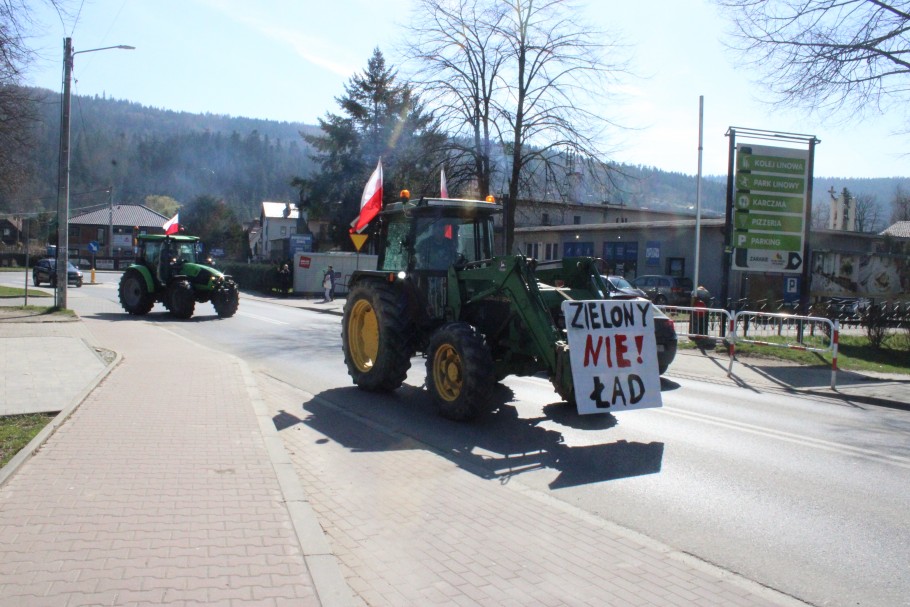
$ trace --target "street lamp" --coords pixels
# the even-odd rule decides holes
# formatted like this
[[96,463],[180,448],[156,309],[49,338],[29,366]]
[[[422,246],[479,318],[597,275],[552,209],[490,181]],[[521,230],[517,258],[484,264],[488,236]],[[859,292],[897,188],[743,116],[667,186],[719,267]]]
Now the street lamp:
[[64,78],[61,120],[60,153],[58,176],[58,199],[57,206],[58,228],[56,263],[57,290],[55,304],[58,309],[65,309],[67,305],[68,255],[68,236],[70,145],[71,79],[75,54],[93,52],[111,49],[121,49],[132,50],[136,47],[125,45],[118,45],[73,52],[72,38],[67,37],[64,41]]

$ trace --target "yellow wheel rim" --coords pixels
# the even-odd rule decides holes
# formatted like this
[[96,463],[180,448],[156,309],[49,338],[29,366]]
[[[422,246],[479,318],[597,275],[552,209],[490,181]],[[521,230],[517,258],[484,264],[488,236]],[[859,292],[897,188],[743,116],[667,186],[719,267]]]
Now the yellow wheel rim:
[[369,302],[361,299],[354,303],[348,322],[348,342],[350,354],[353,364],[362,372],[367,372],[371,370],[378,354],[379,344],[379,332],[378,321],[375,311]]
[[438,395],[445,400],[451,402],[457,399],[461,394],[463,383],[462,360],[455,348],[449,344],[443,344],[436,351],[433,362],[433,377]]

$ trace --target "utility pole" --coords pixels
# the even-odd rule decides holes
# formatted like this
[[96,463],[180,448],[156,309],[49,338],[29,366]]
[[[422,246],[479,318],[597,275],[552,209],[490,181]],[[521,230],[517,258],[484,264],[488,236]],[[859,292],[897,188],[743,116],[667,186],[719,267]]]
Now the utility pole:
[[57,216],[58,220],[56,260],[56,295],[55,304],[58,309],[65,309],[67,305],[68,234],[69,192],[70,138],[71,82],[74,54],[73,56],[72,39],[68,37],[64,41],[64,75],[61,117],[60,150],[58,177],[58,187]]
[[114,231],[113,224],[113,185],[111,185],[108,191],[109,195],[109,231],[108,235],[109,255],[113,260],[114,255],[113,242]]
[[67,305],[68,254],[70,157],[70,123],[71,101],[71,84],[74,56],[76,54],[112,49],[121,49],[132,50],[136,47],[125,45],[119,45],[73,52],[72,39],[68,36],[64,41],[64,75],[61,117],[60,150],[58,173],[58,193],[57,210],[58,230],[56,264],[56,293],[55,304],[58,309],[65,309]]

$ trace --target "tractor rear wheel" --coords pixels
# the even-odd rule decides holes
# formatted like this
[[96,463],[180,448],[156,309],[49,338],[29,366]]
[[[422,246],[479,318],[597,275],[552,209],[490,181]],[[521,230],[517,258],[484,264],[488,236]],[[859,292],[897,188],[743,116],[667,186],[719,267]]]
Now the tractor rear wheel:
[[403,298],[396,288],[383,283],[361,283],[352,289],[346,300],[342,323],[342,336],[344,359],[350,376],[359,388],[369,391],[385,392],[394,390],[401,386],[410,367],[410,358],[413,352],[414,331],[408,320]]
[[442,326],[431,336],[427,353],[427,386],[438,406],[440,415],[452,420],[461,421],[472,419],[484,411],[495,383],[492,356],[483,339],[469,323],[453,322]]
[[212,299],[213,306],[218,316],[224,318],[232,317],[236,313],[239,306],[239,293],[236,283],[231,280],[229,280],[213,294]]
[[132,315],[145,315],[151,310],[154,304],[154,298],[153,294],[148,292],[144,278],[136,269],[129,269],[122,276],[118,289],[120,302],[125,311]]
[[169,285],[166,296],[169,302],[169,309],[171,313],[178,318],[184,319],[188,319],[193,315],[195,304],[195,296],[192,287],[186,279],[173,280]]

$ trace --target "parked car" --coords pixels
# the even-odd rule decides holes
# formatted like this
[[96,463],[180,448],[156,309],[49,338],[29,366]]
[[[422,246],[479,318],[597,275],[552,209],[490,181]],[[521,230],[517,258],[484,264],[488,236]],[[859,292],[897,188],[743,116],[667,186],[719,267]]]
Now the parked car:
[[[662,376],[668,369],[675,357],[677,351],[678,339],[674,322],[658,308],[652,305],[659,372]],[[631,285],[625,278],[617,276],[603,276],[610,290],[610,299],[623,299],[646,298],[644,292]]]
[[666,305],[687,306],[691,302],[692,282],[689,278],[664,275],[644,275],[638,277],[631,282],[632,286],[643,291],[647,297],[656,305]]
[[[37,262],[33,268],[33,285],[38,286],[43,282],[49,283],[51,287],[55,287],[57,279],[56,270],[56,259],[50,258],[46,258]],[[79,269],[70,262],[68,262],[67,273],[67,282],[81,288],[84,280],[83,274]]]
[[632,285],[626,278],[619,276],[603,276],[611,290],[611,293],[617,293],[647,298],[645,292],[632,286]]

